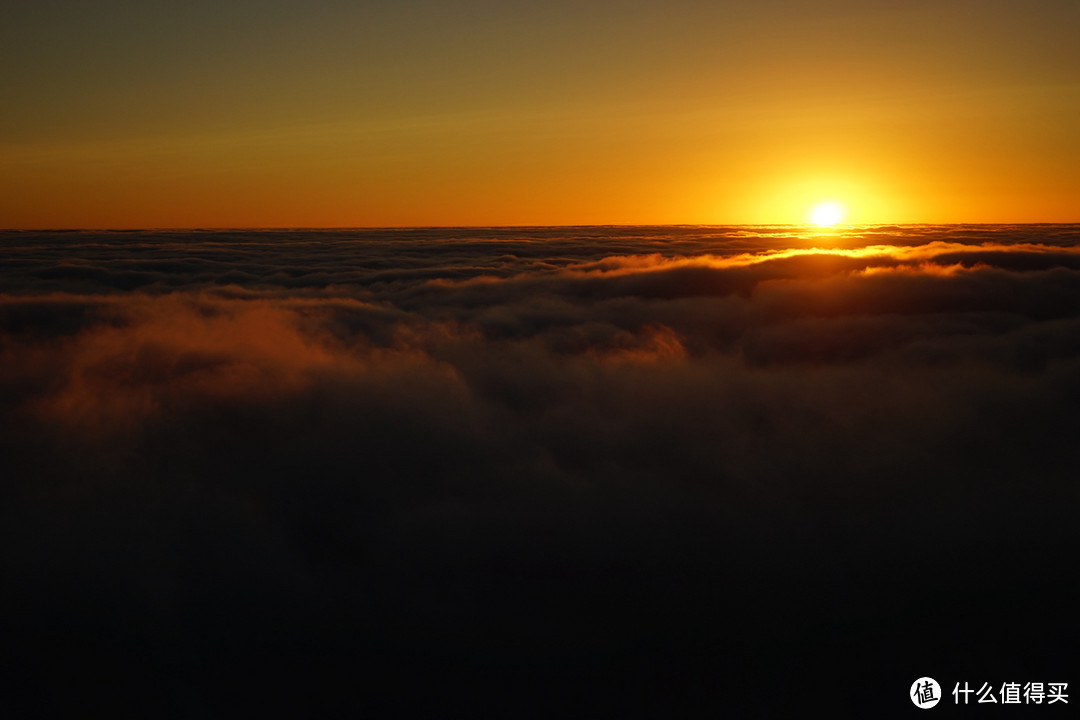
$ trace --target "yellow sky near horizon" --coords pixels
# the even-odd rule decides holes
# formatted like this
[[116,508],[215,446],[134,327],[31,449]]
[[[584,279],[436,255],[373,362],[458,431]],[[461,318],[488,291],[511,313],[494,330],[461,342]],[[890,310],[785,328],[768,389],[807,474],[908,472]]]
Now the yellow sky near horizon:
[[20,2],[0,34],[0,96],[7,111],[0,123],[0,227],[290,227],[803,222],[814,203],[831,199],[846,206],[848,222],[1080,222],[1080,4],[1066,0],[912,3],[887,9],[844,0],[770,0],[747,7],[706,1],[549,3],[410,0],[390,8],[364,3],[237,0],[184,6],[111,0],[93,12],[67,0]]

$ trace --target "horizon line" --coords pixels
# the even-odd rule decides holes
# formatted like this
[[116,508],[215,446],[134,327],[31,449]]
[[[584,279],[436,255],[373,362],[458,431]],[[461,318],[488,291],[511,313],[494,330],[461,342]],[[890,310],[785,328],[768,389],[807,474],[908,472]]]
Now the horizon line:
[[870,223],[840,223],[828,226],[819,226],[812,223],[595,223],[573,224],[441,225],[303,226],[155,226],[126,227],[44,227],[0,228],[0,233],[43,232],[213,232],[266,231],[286,232],[311,231],[404,230],[493,229],[580,228],[696,227],[792,227],[807,228],[820,232],[857,228],[890,226],[901,227],[936,226],[1011,226],[1080,225],[1080,220],[1073,221],[981,222],[892,222]]

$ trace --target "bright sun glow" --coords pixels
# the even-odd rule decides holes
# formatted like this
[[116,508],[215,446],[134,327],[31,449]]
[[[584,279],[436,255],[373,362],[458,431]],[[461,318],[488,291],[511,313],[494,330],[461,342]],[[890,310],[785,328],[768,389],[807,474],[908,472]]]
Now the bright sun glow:
[[813,207],[809,215],[809,221],[813,224],[819,226],[831,226],[840,222],[844,215],[844,207],[839,203],[832,201],[828,201],[819,203]]

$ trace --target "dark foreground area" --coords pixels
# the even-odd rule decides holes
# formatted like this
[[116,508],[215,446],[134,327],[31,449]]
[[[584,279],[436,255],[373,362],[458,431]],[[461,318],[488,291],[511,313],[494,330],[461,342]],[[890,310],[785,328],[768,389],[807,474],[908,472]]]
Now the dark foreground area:
[[920,713],[906,696],[915,678],[934,676],[947,694],[936,715],[1064,717],[1074,705],[955,707],[954,683],[1075,682],[1080,427],[1080,227],[1058,226],[872,227],[805,236],[790,228],[568,228],[310,232],[0,233],[0,512],[5,714],[12,717],[504,717],[901,717]]

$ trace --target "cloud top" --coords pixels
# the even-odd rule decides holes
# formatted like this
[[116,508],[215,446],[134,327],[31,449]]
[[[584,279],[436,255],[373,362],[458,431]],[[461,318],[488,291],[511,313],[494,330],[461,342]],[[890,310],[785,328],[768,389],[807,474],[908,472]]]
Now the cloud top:
[[[1063,621],[1076,589],[1052,559],[1077,546],[1072,526],[1080,370],[1080,259],[1076,227],[861,228],[835,236],[798,236],[789,228],[628,228],[161,234],[8,234],[0,299],[0,423],[9,545],[4,570],[15,582],[8,609],[29,619],[14,641],[47,664],[62,656],[160,691],[162,672],[199,688],[209,707],[236,700],[227,688],[277,677],[252,703],[299,702],[290,688],[324,686],[339,700],[345,677],[364,669],[356,706],[385,710],[400,687],[420,685],[410,702],[429,709],[445,698],[515,709],[565,706],[584,696],[633,707],[653,697],[659,709],[716,706],[705,675],[724,672],[763,692],[770,674],[799,686],[799,647],[829,668],[865,679],[867,697],[923,656],[910,631],[923,624],[948,641],[938,657],[956,674],[981,669],[980,658],[1001,648],[1034,657],[1022,639],[995,645],[976,627],[952,625],[956,612],[997,623],[1019,608]],[[871,671],[851,660],[872,650],[865,637],[883,638],[892,654]],[[501,692],[525,676],[544,682],[551,692]],[[1030,582],[1020,589],[1004,572],[1022,560]],[[235,682],[207,680],[201,661]],[[1049,640],[1043,658],[1065,657]],[[206,648],[233,648],[208,661]],[[304,669],[305,652],[323,659]]]

